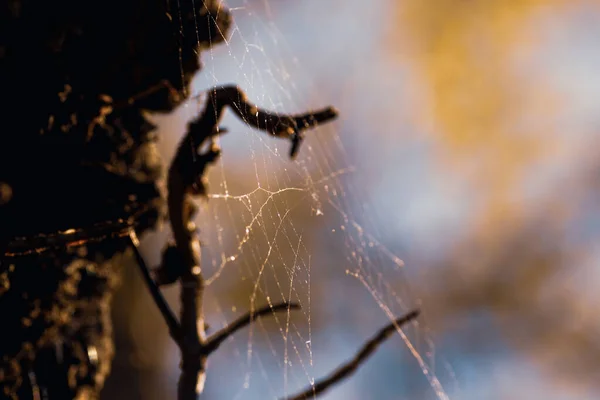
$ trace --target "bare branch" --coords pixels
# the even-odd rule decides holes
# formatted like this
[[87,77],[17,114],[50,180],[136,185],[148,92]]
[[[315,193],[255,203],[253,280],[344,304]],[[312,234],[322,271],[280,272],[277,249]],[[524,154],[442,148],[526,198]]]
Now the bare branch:
[[175,315],[162,295],[158,287],[152,278],[149,270],[139,250],[139,240],[134,230],[132,229],[129,236],[134,252],[138,266],[142,274],[147,287],[151,294],[155,303],[159,309],[168,327],[170,335],[178,345],[181,343],[182,332],[181,327]]
[[264,131],[273,136],[292,140],[292,147],[290,151],[290,157],[295,158],[304,137],[304,131],[325,123],[337,118],[338,112],[334,107],[328,107],[298,115],[293,115],[274,113],[260,108],[248,101],[246,94],[236,86],[222,86],[214,88],[208,92],[209,97],[206,102],[206,107],[204,113],[190,123],[188,134],[185,139],[199,145],[209,136],[213,135],[225,108],[228,107],[249,126]]
[[[290,139],[292,143],[291,157],[295,156],[303,137],[303,131],[334,119],[338,112],[331,107],[295,116],[271,113],[261,109],[248,102],[243,91],[233,85],[211,89],[204,112],[189,124],[188,131],[179,145],[168,172],[167,186],[168,190],[167,202],[169,218],[175,243],[171,251],[179,254],[163,253],[163,263],[156,272],[170,272],[165,282],[171,282],[178,275],[181,286],[181,317],[177,327],[178,342],[182,358],[178,394],[178,400],[193,400],[203,391],[207,358],[224,340],[262,315],[287,309],[300,308],[297,304],[283,303],[257,310],[244,316],[205,340],[203,305],[204,282],[201,266],[200,241],[191,225],[195,208],[192,197],[206,195],[204,177],[207,167],[219,157],[221,151],[214,145],[208,151],[200,153],[203,144],[225,131],[218,126],[225,107],[229,107],[249,125],[275,136]],[[149,287],[168,324],[175,326],[176,320],[162,299],[157,285],[144,266],[142,270]],[[141,265],[141,256],[136,252]]]
[[213,352],[228,338],[234,334],[239,330],[254,322],[259,317],[281,311],[301,308],[299,304],[295,303],[282,302],[274,305],[268,305],[253,312],[248,313],[239,318],[211,336],[207,341],[205,348],[208,354]]
[[414,310],[384,327],[363,346],[353,359],[340,366],[327,377],[315,383],[298,394],[286,398],[286,400],[302,400],[316,397],[324,392],[328,389],[346,378],[358,369],[375,350],[401,326],[416,318],[420,312],[419,310]]

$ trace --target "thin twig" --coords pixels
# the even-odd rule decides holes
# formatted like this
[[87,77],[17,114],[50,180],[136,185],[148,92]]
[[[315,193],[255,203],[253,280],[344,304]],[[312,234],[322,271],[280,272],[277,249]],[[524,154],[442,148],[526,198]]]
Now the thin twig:
[[300,304],[283,302],[272,306],[268,305],[253,312],[248,313],[239,318],[211,336],[207,341],[205,348],[208,355],[214,351],[228,338],[260,317],[268,314],[286,310],[288,311],[292,309],[301,309]]
[[149,270],[139,250],[139,240],[134,229],[131,229],[129,238],[132,245],[137,263],[146,284],[155,302],[167,324],[171,338],[172,337],[178,345],[179,344],[182,336],[181,327],[175,315],[162,295],[158,287],[152,278]]
[[369,356],[375,352],[375,350],[401,326],[414,319],[419,315],[420,310],[414,310],[384,327],[363,346],[353,359],[340,366],[327,377],[310,386],[298,394],[286,398],[286,400],[302,400],[316,397],[324,392],[331,387],[345,379],[359,368]]

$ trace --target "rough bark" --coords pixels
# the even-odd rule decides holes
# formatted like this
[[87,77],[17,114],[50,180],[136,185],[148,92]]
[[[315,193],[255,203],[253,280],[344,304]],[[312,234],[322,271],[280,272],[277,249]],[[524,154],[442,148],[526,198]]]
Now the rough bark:
[[0,398],[39,399],[96,398],[109,371],[113,354],[109,313],[110,299],[118,280],[119,256],[126,246],[122,238],[125,228],[134,224],[139,234],[153,227],[164,212],[165,199],[161,192],[162,164],[155,146],[154,126],[145,119],[143,110],[169,112],[187,97],[189,82],[200,66],[198,56],[200,50],[220,41],[230,22],[229,12],[211,1],[108,1],[93,3],[71,0],[10,0],[0,3],[0,95],[3,132],[0,136],[0,309],[2,337],[0,344]]

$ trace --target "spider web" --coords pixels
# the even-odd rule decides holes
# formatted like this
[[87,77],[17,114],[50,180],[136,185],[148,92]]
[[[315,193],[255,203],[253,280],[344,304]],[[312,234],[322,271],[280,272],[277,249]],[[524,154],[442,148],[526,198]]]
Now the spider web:
[[[401,250],[386,220],[386,210],[372,208],[374,181],[363,171],[365,164],[375,165],[381,174],[392,175],[377,159],[377,105],[362,104],[356,75],[352,75],[353,52],[340,52],[340,46],[375,47],[377,28],[371,37],[369,23],[353,43],[340,36],[345,24],[377,18],[384,9],[362,10],[359,0],[335,5],[336,14],[317,1],[289,2],[250,2],[243,0],[231,0],[226,3],[235,21],[226,42],[202,53],[203,68],[193,85],[192,99],[170,118],[160,118],[165,158],[169,159],[185,128],[185,123],[202,110],[204,92],[212,86],[234,83],[241,87],[253,103],[271,111],[293,113],[334,105],[340,110],[340,119],[309,132],[297,161],[288,159],[289,144],[256,131],[227,113],[221,125],[230,131],[218,140],[223,154],[209,173],[209,199],[196,218],[203,243],[203,271],[208,287],[204,298],[206,318],[212,332],[246,311],[283,301],[299,302],[303,309],[264,317],[226,343],[209,359],[205,398],[265,399],[286,397],[313,383],[353,356],[360,346],[382,326],[419,306],[419,295],[411,292],[409,272],[397,253]],[[415,323],[400,330],[354,375],[327,393],[326,398],[449,398],[445,381],[455,384],[451,369],[439,355],[427,330],[424,315]],[[178,373],[179,353],[171,346],[169,367],[174,389]],[[336,73],[328,63],[338,53],[349,67]],[[353,125],[357,108],[362,109],[360,126]],[[360,147],[373,140],[373,150]]]

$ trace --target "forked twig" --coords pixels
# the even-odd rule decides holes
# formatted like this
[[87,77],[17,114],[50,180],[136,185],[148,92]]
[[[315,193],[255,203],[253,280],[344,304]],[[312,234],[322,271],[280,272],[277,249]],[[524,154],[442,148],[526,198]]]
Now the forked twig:
[[402,317],[397,319],[383,328],[367,342],[363,346],[357,353],[354,358],[343,364],[334,371],[328,376],[324,378],[297,394],[284,399],[288,400],[302,400],[316,397],[321,394],[353,373],[366,361],[368,357],[372,355],[381,344],[387,339],[401,326],[416,318],[421,311],[415,310]]
[[[152,278],[151,274],[139,250],[139,242],[136,234],[133,229],[129,236],[139,268],[146,284],[152,296],[168,326],[170,335],[181,350],[183,360],[188,360],[188,363],[182,362],[182,375],[180,382],[179,395],[180,399],[197,399],[196,389],[198,381],[204,372],[206,359],[226,340],[240,330],[259,318],[275,312],[286,311],[294,309],[300,309],[300,305],[295,303],[283,302],[265,306],[253,312],[247,313],[206,339],[201,335],[196,336],[199,340],[189,342],[189,332],[185,332],[166,301],[162,295],[158,286]],[[193,389],[194,393],[190,394],[189,390]]]
[[[297,152],[302,136],[303,131],[335,118],[338,114],[333,108],[329,107],[316,112],[293,116],[273,113],[263,110],[248,102],[245,93],[235,86],[225,86],[210,89],[204,112],[189,124],[188,131],[181,142],[169,169],[168,178],[168,204],[169,218],[175,242],[175,246],[182,264],[180,280],[182,305],[180,322],[182,331],[182,340],[180,345],[182,356],[182,373],[180,378],[178,395],[180,400],[195,399],[197,394],[202,392],[206,363],[208,355],[204,329],[204,319],[202,307],[204,284],[201,267],[200,242],[195,230],[190,227],[195,207],[190,197],[207,194],[204,179],[206,168],[220,156],[220,151],[213,143],[204,154],[199,151],[207,141],[212,141],[214,136],[225,132],[217,127],[226,107],[230,108],[249,125],[277,137],[286,138],[292,140],[292,157]],[[219,342],[212,342],[215,350],[223,339]],[[160,268],[173,268],[167,265]],[[231,335],[237,329],[231,329]]]

